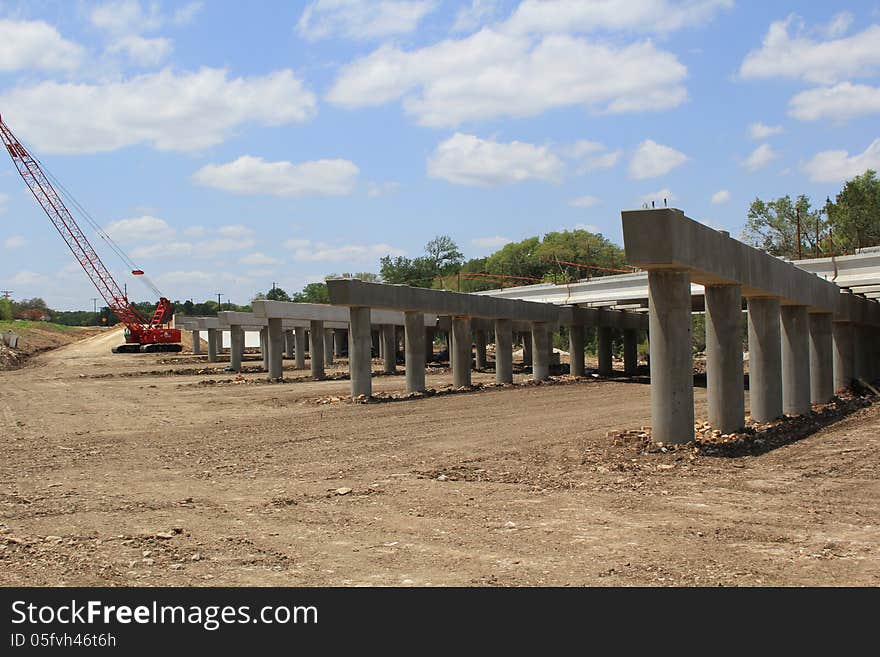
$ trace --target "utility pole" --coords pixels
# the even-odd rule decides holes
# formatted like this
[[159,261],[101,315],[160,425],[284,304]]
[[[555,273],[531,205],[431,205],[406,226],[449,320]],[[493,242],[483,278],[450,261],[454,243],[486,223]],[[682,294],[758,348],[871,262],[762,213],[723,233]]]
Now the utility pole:
[[12,290],[0,290],[0,294],[2,294],[4,298],[9,299],[10,299],[13,292]]
[[98,318],[97,307],[97,302],[98,298],[92,298],[93,304],[93,312],[95,316],[95,325],[99,324]]
[[223,309],[222,308],[221,301],[221,297],[222,293],[217,293],[218,301],[218,312]]
[[801,223],[800,210],[798,207],[796,210],[797,238],[797,248],[798,260],[802,260],[801,241]]
[[127,300],[127,283],[124,283],[124,296]]

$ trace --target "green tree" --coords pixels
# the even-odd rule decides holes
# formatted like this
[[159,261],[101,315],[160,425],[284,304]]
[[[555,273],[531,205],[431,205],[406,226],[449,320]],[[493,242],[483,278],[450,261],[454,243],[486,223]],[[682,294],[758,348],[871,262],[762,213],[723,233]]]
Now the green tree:
[[0,298],[0,321],[8,321],[13,319],[13,309],[12,304],[8,298],[2,297],[4,298]]
[[302,303],[306,302],[311,303],[320,303],[325,304],[329,303],[329,296],[326,284],[321,282],[307,284],[302,291],[294,294],[290,300],[295,302]]
[[266,300],[283,301],[291,301],[291,298],[286,291],[279,287],[273,287],[266,295]]
[[828,209],[829,220],[833,229],[835,252],[853,252],[864,247],[880,245],[880,181],[875,170],[870,170],[846,182],[842,190],[837,195],[835,201]]
[[400,256],[394,258],[389,255],[380,258],[380,274],[384,283],[403,284],[419,287],[431,287],[435,274],[434,266],[427,258],[421,257],[412,259]]
[[[821,210],[812,208],[810,199],[805,195],[800,195],[793,201],[790,196],[786,195],[769,202],[756,198],[750,205],[747,215],[747,222],[742,236],[744,241],[773,255],[793,259],[799,258],[798,233],[798,221],[800,221],[800,256],[807,257],[815,252],[816,242],[814,227],[818,221],[821,227]],[[820,244],[824,232],[820,226]]]
[[464,257],[456,243],[447,235],[441,235],[435,237],[426,244],[425,249],[426,257],[428,261],[433,268],[435,275],[444,275],[459,269],[464,261]]

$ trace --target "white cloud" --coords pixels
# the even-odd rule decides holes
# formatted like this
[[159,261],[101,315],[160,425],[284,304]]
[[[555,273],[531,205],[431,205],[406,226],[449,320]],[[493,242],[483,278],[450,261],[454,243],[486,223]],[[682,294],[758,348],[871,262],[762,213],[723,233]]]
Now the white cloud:
[[124,53],[134,63],[142,67],[156,66],[169,56],[173,48],[171,40],[164,38],[146,38],[136,35],[128,35],[115,41],[107,48],[110,53]]
[[522,182],[530,179],[555,181],[560,178],[564,167],[563,162],[546,147],[515,141],[507,143],[481,139],[475,136],[458,133],[440,143],[427,161],[427,172],[430,177],[443,179],[455,184],[486,186]]
[[370,182],[368,185],[367,196],[371,198],[376,198],[393,194],[397,192],[400,187],[400,183],[391,181],[382,183]]
[[715,193],[711,198],[711,203],[714,205],[719,205],[724,204],[730,201],[731,195],[729,191],[725,189],[722,189]]
[[117,0],[99,5],[92,9],[90,16],[91,23],[98,28],[114,34],[138,33],[159,28],[163,21],[158,4],[153,3],[146,12],[137,0]]
[[252,236],[254,232],[252,229],[242,225],[225,225],[227,226],[222,226],[217,229],[217,233],[223,237],[234,238],[247,238]]
[[198,225],[187,228],[183,232],[185,236],[192,237],[201,237],[207,234],[207,229],[203,226]]
[[469,32],[484,24],[495,16],[499,8],[499,0],[471,0],[471,4],[460,7],[456,13],[456,17],[452,29],[453,32]]
[[656,205],[656,207],[663,207],[664,199],[668,205],[679,198],[668,188],[663,188],[663,189],[653,192],[644,195],[639,199],[640,203],[647,204],[649,207],[653,201]]
[[568,205],[572,207],[581,208],[588,208],[593,207],[601,203],[600,199],[594,196],[588,195],[584,195],[569,201]]
[[176,9],[171,19],[173,24],[179,26],[187,25],[192,22],[197,14],[202,10],[204,3],[200,1],[194,1]]
[[194,253],[200,257],[210,257],[217,254],[244,250],[253,248],[256,244],[255,240],[248,238],[243,239],[239,238],[222,237],[206,241],[195,244]]
[[361,40],[376,39],[413,32],[423,17],[435,8],[436,4],[435,0],[314,0],[304,10],[297,24],[297,32],[304,38],[311,41],[338,36]]
[[187,242],[164,241],[146,246],[135,248],[131,253],[133,259],[140,260],[163,259],[183,257],[188,257],[194,254],[194,248],[192,244]]
[[350,108],[377,106],[402,99],[405,111],[423,125],[435,127],[455,127],[465,121],[503,117],[525,117],[538,115],[546,110],[579,105],[595,111],[616,113],[661,110],[677,107],[687,98],[687,92],[682,84],[687,71],[672,53],[658,49],[650,40],[623,46],[580,39],[567,35],[551,35],[535,40],[526,35],[514,35],[485,28],[463,39],[450,39],[418,50],[406,51],[387,44],[342,68],[327,97],[331,103]]
[[221,142],[242,124],[250,122],[273,126],[305,121],[313,116],[316,110],[316,98],[290,70],[282,70],[260,77],[229,79],[226,70],[203,68],[196,72],[179,73],[169,69],[116,82],[94,84],[45,81],[29,86],[19,86],[3,93],[0,99],[3,114],[43,153],[76,153],[109,151],[139,143],[149,143],[159,150],[178,151],[198,150]]
[[762,140],[774,135],[782,132],[783,130],[782,126],[771,126],[758,121],[750,124],[748,129],[750,138],[754,140]]
[[861,116],[880,112],[880,88],[861,84],[854,85],[849,82],[843,82],[831,87],[823,87],[804,91],[794,96],[789,102],[788,110],[790,115],[803,121],[812,121],[822,119],[842,121]]
[[9,280],[12,285],[21,286],[34,286],[46,284],[48,282],[48,278],[42,274],[25,270],[17,273]]
[[618,163],[623,154],[623,150],[607,151],[605,145],[599,142],[584,140],[578,140],[572,145],[562,148],[559,152],[565,157],[579,161],[577,172],[580,175],[596,170],[612,168]]
[[743,162],[743,166],[748,170],[752,172],[759,170],[769,164],[773,160],[778,158],[780,154],[772,149],[767,143],[763,143],[753,150],[747,158]]
[[328,159],[298,163],[286,161],[266,162],[262,158],[246,155],[226,164],[204,166],[193,175],[193,179],[200,184],[238,194],[267,195],[286,197],[321,196],[341,196],[349,194],[353,191],[359,172],[358,167],[352,162],[342,159]]
[[497,236],[475,238],[471,240],[471,245],[478,249],[487,250],[496,250],[513,241],[506,237],[495,235]]
[[631,178],[638,180],[661,176],[684,164],[689,159],[685,154],[671,147],[657,143],[649,139],[642,142],[637,148],[630,162],[629,171]]
[[804,165],[805,170],[813,182],[839,182],[863,173],[868,169],[880,170],[880,138],[873,141],[862,153],[850,156],[847,150],[832,150],[820,152]]
[[825,30],[828,37],[833,38],[837,38],[843,36],[849,29],[854,21],[854,17],[852,13],[848,11],[843,11],[834,16],[831,21],[827,26]]
[[667,33],[687,27],[702,25],[712,19],[719,9],[730,9],[734,4],[733,0],[689,0],[685,2],[672,2],[664,0],[523,0],[505,26],[509,30],[520,32],[569,32],[628,31],[646,33]]
[[261,252],[255,252],[240,258],[239,262],[242,264],[254,266],[260,266],[277,265],[283,263],[280,259],[269,256]]
[[313,262],[360,262],[373,261],[386,255],[399,256],[405,255],[405,251],[384,243],[376,244],[345,244],[341,245],[321,243],[314,243],[308,240],[295,239],[285,242],[285,246],[293,251],[294,260]]
[[4,248],[9,249],[17,249],[22,247],[26,245],[27,243],[26,239],[20,235],[12,235],[4,240],[3,244]]
[[106,226],[105,231],[116,241],[122,243],[128,243],[148,241],[166,241],[172,239],[175,235],[175,231],[165,220],[148,215],[139,217],[124,219],[113,222]]
[[602,233],[599,227],[593,224],[578,223],[573,226],[573,230],[583,230],[595,234]]
[[30,69],[53,70],[70,70],[79,67],[84,51],[82,47],[63,38],[55,28],[42,21],[19,21],[2,19],[0,23],[0,71],[4,72]]
[[795,36],[790,35],[790,29],[796,20],[793,15],[784,20],[772,22],[761,47],[748,53],[740,68],[740,75],[747,79],[781,77],[804,80],[822,84],[831,84],[847,77],[874,74],[880,67],[880,25],[871,25],[861,32],[848,37],[831,39],[823,41],[814,39],[804,33],[803,25],[798,21]]

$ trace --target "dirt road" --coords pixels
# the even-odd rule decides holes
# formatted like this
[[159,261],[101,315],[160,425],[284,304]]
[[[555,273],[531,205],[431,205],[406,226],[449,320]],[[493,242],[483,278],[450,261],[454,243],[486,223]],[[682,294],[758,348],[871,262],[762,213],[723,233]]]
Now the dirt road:
[[[649,423],[649,387],[641,382],[606,380],[484,391],[381,404],[315,403],[315,398],[348,393],[348,381],[262,383],[262,374],[246,374],[241,384],[202,358],[156,354],[113,355],[108,352],[119,336],[105,334],[38,356],[23,370],[0,373],[0,584],[11,585],[319,585],[880,585],[880,404],[867,408],[805,439],[758,456],[734,458],[642,453],[613,445],[605,432]],[[403,391],[404,376],[376,377],[375,390]],[[448,372],[429,374],[428,386],[449,384]],[[696,388],[697,416],[704,417],[704,390]],[[285,361],[285,377],[304,376]],[[475,381],[491,381],[491,373],[474,375]]]

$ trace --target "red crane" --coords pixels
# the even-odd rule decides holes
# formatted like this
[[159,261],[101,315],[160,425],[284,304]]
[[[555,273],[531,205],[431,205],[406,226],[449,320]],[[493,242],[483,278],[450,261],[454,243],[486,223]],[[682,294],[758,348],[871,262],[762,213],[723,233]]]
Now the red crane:
[[[149,284],[161,299],[149,321],[127,298],[88,240],[38,162],[18,140],[0,117],[0,135],[7,150],[22,178],[101,295],[109,308],[125,326],[125,344],[113,348],[113,353],[130,352],[177,352],[182,351],[180,330],[163,326],[172,311],[171,302],[160,294],[153,284]],[[106,237],[116,252],[131,266],[133,275],[143,276],[145,272],[134,267],[131,262],[113,242]],[[74,204],[89,218],[87,213],[73,200]]]

